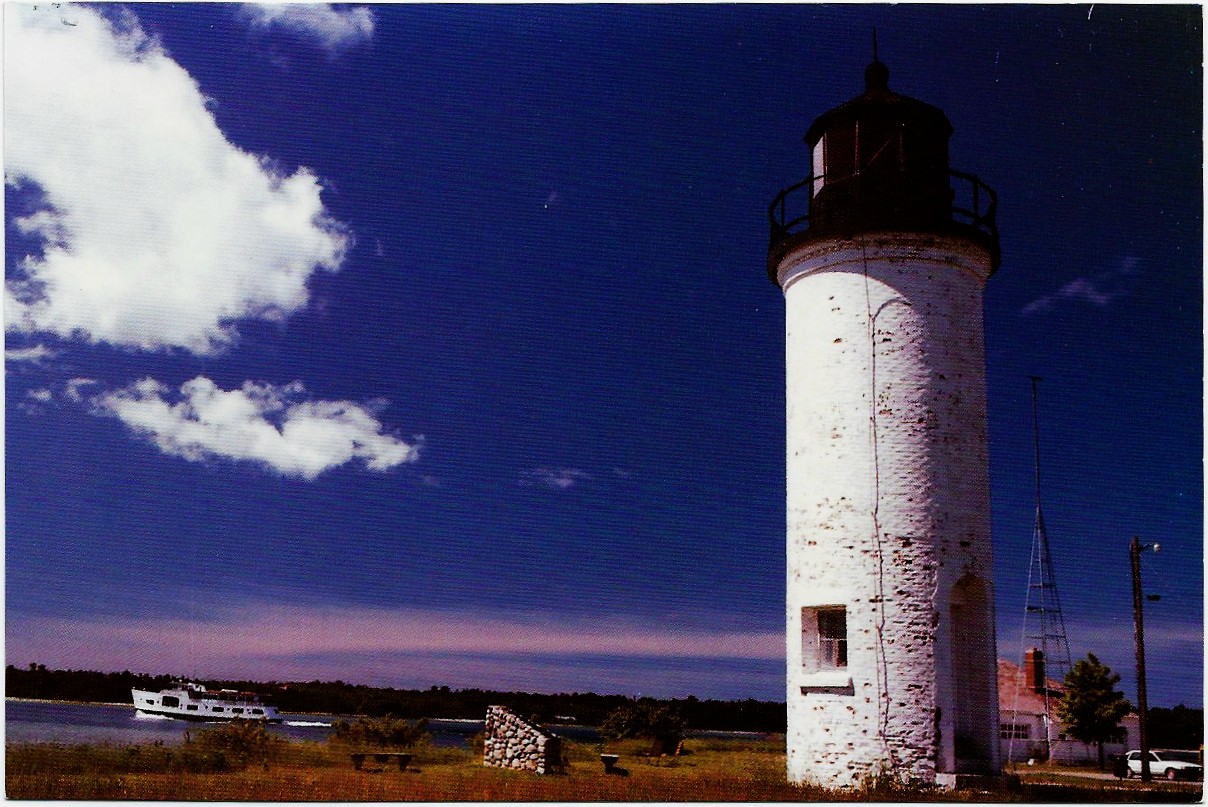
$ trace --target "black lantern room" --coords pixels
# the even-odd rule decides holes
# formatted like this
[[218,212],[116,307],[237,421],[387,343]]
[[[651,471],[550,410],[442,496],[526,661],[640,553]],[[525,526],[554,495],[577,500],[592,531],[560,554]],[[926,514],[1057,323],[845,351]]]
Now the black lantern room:
[[770,207],[771,238],[768,271],[774,282],[779,261],[800,242],[880,231],[929,232],[972,236],[985,244],[991,253],[993,269],[998,267],[999,255],[994,192],[974,176],[951,170],[948,163],[948,140],[953,130],[947,116],[938,108],[888,89],[889,69],[876,58],[865,70],[865,92],[816,118],[804,137],[811,154],[812,176],[780,192]]

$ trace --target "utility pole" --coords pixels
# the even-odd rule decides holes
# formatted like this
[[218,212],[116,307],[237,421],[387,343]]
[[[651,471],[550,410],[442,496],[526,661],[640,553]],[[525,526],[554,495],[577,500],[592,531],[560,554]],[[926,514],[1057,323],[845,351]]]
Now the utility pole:
[[1147,730],[1147,702],[1143,623],[1143,602],[1141,576],[1140,553],[1146,549],[1151,549],[1156,552],[1161,548],[1159,544],[1142,544],[1135,535],[1130,544],[1130,557],[1132,577],[1137,679],[1137,693],[1139,716],[1139,749],[1141,760],[1141,778],[1143,782],[1150,782],[1152,777],[1150,767],[1149,750]]

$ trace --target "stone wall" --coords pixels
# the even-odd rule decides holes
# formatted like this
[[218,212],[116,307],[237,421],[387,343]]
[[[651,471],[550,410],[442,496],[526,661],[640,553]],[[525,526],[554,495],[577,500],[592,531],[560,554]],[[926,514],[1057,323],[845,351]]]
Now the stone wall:
[[532,771],[541,774],[562,773],[560,738],[521,718],[504,706],[488,706],[485,725],[483,765]]

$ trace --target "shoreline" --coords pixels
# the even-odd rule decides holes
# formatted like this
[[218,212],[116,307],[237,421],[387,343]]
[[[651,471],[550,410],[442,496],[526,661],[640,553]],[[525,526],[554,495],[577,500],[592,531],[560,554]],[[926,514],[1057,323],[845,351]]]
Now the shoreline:
[[7,701],[26,703],[39,703],[63,705],[115,706],[134,708],[134,703],[108,702],[79,701],[60,699],[26,698],[19,697],[5,696],[4,700]]
[[[116,707],[134,708],[134,703],[110,702],[80,701],[60,699],[32,698],[6,696],[4,698],[5,702],[32,703],[59,705],[109,706]],[[327,717],[335,719],[340,719],[364,717],[364,715],[351,714],[347,715],[323,712],[281,712],[282,715],[305,717]],[[449,722],[481,723],[484,719],[466,718],[427,718],[431,720],[439,720]]]
[[[694,739],[729,739],[750,740],[765,739],[777,733],[752,731],[707,729],[690,729],[685,732],[686,737]],[[121,707],[133,709],[134,703],[79,701],[57,699],[25,698],[5,696],[5,702],[36,703],[55,705],[76,705]],[[311,717],[326,717],[334,720],[359,718],[365,715],[344,715],[331,713],[303,712],[282,712],[282,716]],[[431,717],[427,720],[455,724],[484,724],[484,718],[457,718]],[[584,729],[593,730],[599,727],[575,723],[551,723],[545,724],[555,729]]]

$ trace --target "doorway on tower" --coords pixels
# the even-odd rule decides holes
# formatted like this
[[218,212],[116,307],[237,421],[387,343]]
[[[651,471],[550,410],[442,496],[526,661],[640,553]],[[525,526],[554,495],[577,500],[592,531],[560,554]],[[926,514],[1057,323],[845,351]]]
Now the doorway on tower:
[[993,657],[994,639],[987,585],[975,575],[965,575],[954,585],[950,601],[950,646],[952,694],[954,773],[993,773],[993,744],[998,741],[998,727],[995,712],[997,692],[996,661]]

